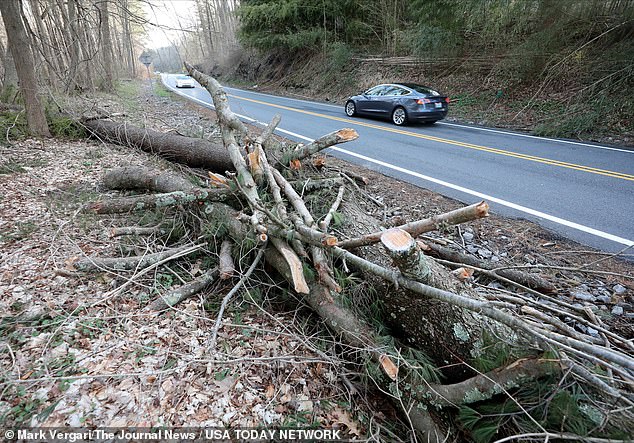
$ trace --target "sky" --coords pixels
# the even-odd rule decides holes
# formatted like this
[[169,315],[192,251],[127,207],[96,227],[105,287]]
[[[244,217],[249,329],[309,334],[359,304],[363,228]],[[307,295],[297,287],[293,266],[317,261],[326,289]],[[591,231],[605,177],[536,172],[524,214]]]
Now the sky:
[[182,32],[177,29],[192,29],[196,21],[196,4],[194,0],[152,0],[147,2],[144,6],[149,21],[158,25],[158,27],[149,25],[146,28],[148,36],[145,46],[152,49],[171,45],[175,41],[179,40],[178,35]]

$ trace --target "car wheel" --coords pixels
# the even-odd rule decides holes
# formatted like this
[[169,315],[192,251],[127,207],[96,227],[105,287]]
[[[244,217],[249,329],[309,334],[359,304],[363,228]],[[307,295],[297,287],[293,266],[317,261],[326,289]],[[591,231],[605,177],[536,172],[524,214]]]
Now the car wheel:
[[348,101],[345,106],[345,112],[347,116],[352,117],[356,115],[356,107],[354,102],[352,101]]
[[392,121],[395,125],[400,126],[404,126],[407,122],[407,114],[404,108],[402,107],[398,107],[396,108],[395,108],[392,114]]

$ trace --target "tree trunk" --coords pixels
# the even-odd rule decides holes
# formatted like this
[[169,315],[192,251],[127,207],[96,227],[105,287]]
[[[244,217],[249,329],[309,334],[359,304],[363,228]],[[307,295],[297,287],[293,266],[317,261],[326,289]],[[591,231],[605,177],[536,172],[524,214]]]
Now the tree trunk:
[[45,137],[51,136],[46,119],[43,106],[38,95],[33,56],[22,18],[21,11],[21,3],[16,1],[0,1],[0,10],[7,33],[9,45],[12,54],[20,84],[20,90],[24,97],[28,127],[35,135]]
[[97,137],[113,143],[137,148],[195,168],[204,168],[221,173],[234,169],[227,152],[222,145],[202,139],[186,137],[178,135],[161,133],[153,130],[139,128],[122,123],[103,120],[90,120],[83,123],[86,128]]
[[113,61],[111,36],[108,6],[108,1],[96,2],[95,5],[99,11],[100,19],[99,23],[101,50],[103,58],[104,80],[102,89],[109,92],[113,90]]

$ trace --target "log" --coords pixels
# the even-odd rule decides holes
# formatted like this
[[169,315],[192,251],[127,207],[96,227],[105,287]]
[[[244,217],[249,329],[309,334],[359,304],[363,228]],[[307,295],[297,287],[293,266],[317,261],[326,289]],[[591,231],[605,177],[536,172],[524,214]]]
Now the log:
[[183,247],[169,249],[155,253],[122,258],[96,258],[90,257],[76,261],[73,265],[76,270],[84,272],[107,271],[128,271],[136,269],[144,268],[153,264],[157,263],[186,250],[191,249],[192,245],[182,246]]
[[167,171],[156,171],[141,167],[121,167],[108,172],[103,179],[103,183],[106,188],[114,190],[143,190],[164,193],[174,192],[178,191],[182,192],[193,191],[197,187],[181,175]]
[[416,242],[408,232],[398,228],[387,230],[381,237],[381,242],[396,265],[405,277],[414,279],[425,283],[431,273],[430,265],[424,255],[419,249]]
[[473,403],[489,399],[498,394],[502,393],[506,390],[538,379],[549,374],[561,372],[555,363],[551,360],[531,358],[519,360],[503,368],[497,368],[484,374],[480,374],[458,383],[450,384],[431,384],[428,390],[417,395],[418,399],[439,407],[456,406]]
[[91,134],[98,138],[108,142],[136,148],[194,168],[205,168],[217,172],[223,173],[228,170],[233,170],[233,166],[227,153],[222,145],[203,139],[182,136],[180,135],[163,133],[149,129],[136,127],[128,124],[104,120],[91,120],[81,122]]
[[145,227],[131,226],[115,228],[111,228],[109,235],[111,238],[120,236],[131,235],[140,235],[138,236],[147,235],[164,235],[168,232],[159,225],[152,227]]
[[[349,309],[337,304],[326,286],[312,281],[309,294],[304,298],[310,307],[315,311],[328,327],[341,337],[346,344],[356,349],[366,350],[378,366],[382,368],[387,378],[375,380],[386,392],[390,392],[393,388],[392,382],[398,378],[398,368],[391,357],[385,353],[386,349],[377,333]],[[411,404],[411,398],[397,398],[392,397],[398,407],[404,409],[416,431],[427,441],[445,441],[445,433],[433,420],[425,408],[418,408],[416,404]],[[289,281],[293,281],[285,261],[275,249],[269,248],[266,253],[265,258],[275,269]],[[404,396],[409,397],[408,392],[403,392]]]
[[[406,231],[414,237],[426,232],[436,230],[439,226],[444,224],[451,225],[459,224],[488,216],[489,205],[483,201],[482,202],[465,207],[457,209],[453,211],[428,218],[412,222],[397,227]],[[384,231],[378,231],[353,239],[341,241],[336,246],[346,249],[349,249],[373,244],[379,242]]]
[[221,245],[219,256],[219,275],[221,280],[225,280],[231,278],[235,272],[235,267],[234,262],[232,256],[232,242],[229,240],[224,240]]
[[[511,338],[518,339],[518,334],[531,339],[534,347],[540,347],[547,351],[552,346],[561,347],[581,358],[585,358],[591,361],[611,368],[620,374],[627,383],[634,383],[634,359],[623,352],[603,346],[599,346],[560,334],[537,328],[516,315],[498,308],[495,304],[485,300],[473,298],[428,285],[394,274],[390,270],[357,256],[342,248],[334,247],[332,251],[334,255],[341,258],[365,271],[381,277],[388,281],[397,283],[399,287],[407,289],[426,302],[432,299],[441,301],[451,306],[461,308],[491,320],[507,327],[502,331],[497,331],[495,335],[501,338]],[[458,338],[463,335],[471,336],[474,331],[462,331],[453,331]],[[481,327],[490,331],[496,331],[492,323]],[[434,324],[442,324],[444,319],[438,318]],[[445,338],[450,338],[452,334],[448,334]],[[419,317],[413,320],[420,322]],[[526,342],[526,347],[531,343]]]
[[157,311],[161,311],[173,307],[203,290],[211,284],[218,276],[218,268],[214,268],[209,270],[202,275],[191,281],[161,296],[148,306],[148,309]]
[[118,198],[93,202],[87,205],[86,209],[94,212],[98,214],[109,214],[129,212],[135,210],[144,210],[182,205],[186,205],[214,201],[225,201],[232,195],[228,189],[199,189],[191,192],[176,191],[168,193],[135,196]]
[[[474,312],[431,299],[421,299],[417,295],[399,288],[397,294],[387,291],[383,298],[386,309],[396,316],[394,323],[395,330],[400,331],[411,345],[426,352],[439,366],[455,364],[465,361],[472,363],[476,359],[488,354],[483,345],[484,339],[483,330],[495,331],[496,335],[509,336],[502,326],[494,323]],[[380,241],[404,278],[455,293],[474,300],[481,299],[479,295],[466,286],[445,268],[435,263],[420,250],[414,238],[403,229],[393,228],[383,233]],[[468,374],[469,370],[456,366],[445,373],[452,377],[461,377]],[[498,352],[499,348],[492,351]]]

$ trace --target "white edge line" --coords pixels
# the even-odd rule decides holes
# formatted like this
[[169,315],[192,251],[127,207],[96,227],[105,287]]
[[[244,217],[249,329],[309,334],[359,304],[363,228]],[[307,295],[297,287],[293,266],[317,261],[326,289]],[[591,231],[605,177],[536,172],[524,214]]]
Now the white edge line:
[[[495,129],[441,121],[436,123],[442,125],[453,126],[487,132],[491,132],[496,133],[520,137],[529,138],[560,143],[589,147],[594,148],[634,154],[634,150],[624,149],[606,146],[560,139],[551,138],[513,132]],[[325,106],[344,110],[343,106],[307,100],[293,98],[263,93],[239,88],[227,87],[227,89],[232,89],[236,91],[268,97],[276,98],[315,105]]]
[[[438,179],[360,154],[338,147],[332,147],[328,149],[348,155],[415,177],[489,201],[546,220],[627,246],[634,246],[634,241],[608,233],[554,216],[520,205],[486,194],[476,191]],[[283,133],[295,137],[308,142],[314,141],[314,139],[283,129],[277,127],[276,132]],[[174,89],[169,85],[165,85],[178,94],[202,104],[213,109],[213,105]],[[253,118],[238,114],[235,114],[239,117],[251,122],[262,123]]]

